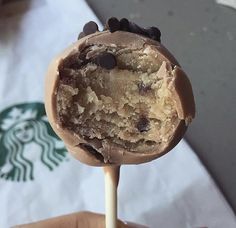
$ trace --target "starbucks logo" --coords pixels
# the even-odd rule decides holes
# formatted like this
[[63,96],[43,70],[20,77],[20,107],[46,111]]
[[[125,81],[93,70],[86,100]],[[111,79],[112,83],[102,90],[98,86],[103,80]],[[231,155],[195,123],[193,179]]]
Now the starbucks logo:
[[11,181],[25,181],[34,180],[35,176],[35,165],[39,163],[41,167],[52,171],[66,158],[66,151],[63,144],[55,134],[47,121],[46,115],[43,103],[26,103],[20,104],[8,108],[0,112],[0,178]]

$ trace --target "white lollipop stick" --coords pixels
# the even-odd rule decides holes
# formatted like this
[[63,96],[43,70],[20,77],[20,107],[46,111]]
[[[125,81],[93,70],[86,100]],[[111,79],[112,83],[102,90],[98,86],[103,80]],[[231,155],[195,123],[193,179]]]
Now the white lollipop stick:
[[105,212],[105,216],[106,228],[117,228],[117,188],[119,180],[119,174],[120,166],[106,166],[108,167],[104,167],[105,181],[105,207],[106,211]]

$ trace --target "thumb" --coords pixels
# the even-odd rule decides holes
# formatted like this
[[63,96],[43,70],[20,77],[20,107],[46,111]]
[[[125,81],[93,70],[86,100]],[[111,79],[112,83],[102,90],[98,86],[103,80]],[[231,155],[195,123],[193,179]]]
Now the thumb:
[[[96,227],[96,225],[104,222],[102,216],[102,215],[95,214],[90,212],[78,212],[80,213],[75,213],[61,216],[44,220],[28,224],[20,225],[12,227],[15,228],[80,228],[87,227],[89,228]],[[97,226],[100,228],[105,227],[101,225],[102,226]]]
[[[104,215],[83,211],[85,212],[80,212],[62,216],[57,217],[44,220],[29,224],[15,226],[12,228],[96,228],[104,228],[105,226],[105,217]],[[124,223],[119,220],[118,221],[117,228],[144,228],[144,226],[140,226],[132,223]]]

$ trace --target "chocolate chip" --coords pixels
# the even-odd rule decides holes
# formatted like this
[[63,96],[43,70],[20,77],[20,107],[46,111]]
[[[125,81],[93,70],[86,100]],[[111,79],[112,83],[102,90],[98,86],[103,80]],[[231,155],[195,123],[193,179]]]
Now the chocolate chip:
[[156,27],[149,27],[151,28],[147,28],[147,31],[150,38],[159,42],[161,42],[160,37],[161,37],[161,33],[159,29]]
[[116,31],[120,30],[120,23],[118,19],[114,17],[112,17],[108,19],[106,23],[106,26],[108,30],[112,33]]
[[146,85],[142,82],[139,82],[137,86],[138,86],[139,92],[141,95],[145,95],[147,92],[151,90],[151,85],[150,84]]
[[146,117],[142,116],[141,118],[140,116],[139,122],[138,120],[137,126],[136,126],[140,133],[141,132],[147,132],[150,128],[150,123],[148,119]]
[[86,23],[83,28],[83,33],[86,35],[92,34],[98,31],[98,26],[95,22],[91,21],[87,23]]
[[129,23],[128,19],[124,18],[123,17],[120,21],[120,29],[123,31],[129,31]]
[[81,32],[78,37],[78,40],[86,36],[84,33],[85,32]]
[[110,53],[104,52],[106,53],[102,53],[95,58],[94,61],[96,64],[103,68],[110,70],[114,68],[117,64],[115,56],[111,53]]
[[80,143],[79,146],[80,148],[88,152],[96,158],[102,162],[104,162],[104,158],[102,154],[100,153],[94,148],[89,144],[84,143]]

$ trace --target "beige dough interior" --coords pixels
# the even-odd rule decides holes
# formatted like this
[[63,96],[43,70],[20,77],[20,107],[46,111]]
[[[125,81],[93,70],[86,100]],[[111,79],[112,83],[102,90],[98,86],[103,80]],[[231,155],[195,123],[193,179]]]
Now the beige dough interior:
[[[127,150],[139,153],[151,153],[153,149],[170,141],[173,134],[179,121],[171,92],[168,88],[169,83],[173,77],[171,65],[161,61],[158,56],[158,53],[148,46],[137,50],[131,50],[114,46],[107,47],[102,45],[98,46],[93,45],[85,48],[81,51],[72,54],[61,62],[59,69],[60,79],[58,83],[57,98],[57,113],[62,126],[72,131],[80,137],[91,142],[100,142],[100,147],[104,142],[108,143],[111,142]],[[114,54],[117,62],[117,66],[110,70],[108,70],[96,65],[91,59],[103,52],[109,52]]]

